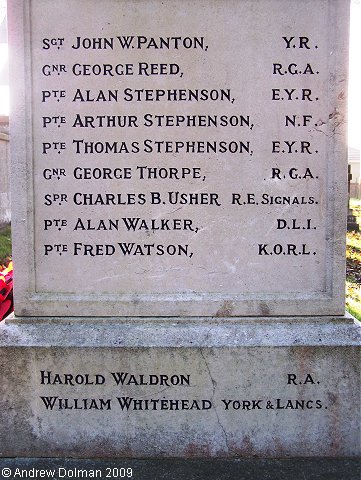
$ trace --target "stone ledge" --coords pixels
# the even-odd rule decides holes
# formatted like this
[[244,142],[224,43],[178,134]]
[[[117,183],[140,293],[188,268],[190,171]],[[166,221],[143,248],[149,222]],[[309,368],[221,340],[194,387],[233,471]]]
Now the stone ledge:
[[190,318],[186,319],[170,318],[169,322],[144,318],[126,319],[92,318],[62,318],[58,317],[22,318],[12,316],[0,324],[0,347],[26,346],[41,347],[47,346],[62,347],[217,347],[258,346],[361,346],[361,324],[349,315],[343,317],[294,317],[238,319],[195,319]]

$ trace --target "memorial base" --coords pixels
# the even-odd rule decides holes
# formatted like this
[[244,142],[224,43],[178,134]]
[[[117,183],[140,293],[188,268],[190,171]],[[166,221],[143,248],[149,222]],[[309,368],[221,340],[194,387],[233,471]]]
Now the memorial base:
[[11,318],[0,324],[0,456],[5,457],[122,457],[126,458],[197,457],[252,457],[273,458],[296,457],[355,457],[360,455],[360,385],[361,333],[360,324],[348,317],[278,318],[223,319],[220,323],[204,319],[130,319],[44,318]]

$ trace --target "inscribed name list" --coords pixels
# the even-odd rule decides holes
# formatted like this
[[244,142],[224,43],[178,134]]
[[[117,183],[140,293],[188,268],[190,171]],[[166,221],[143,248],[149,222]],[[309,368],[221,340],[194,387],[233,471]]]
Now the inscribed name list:
[[[318,294],[327,290],[329,186],[329,43],[323,32],[327,30],[326,2],[272,2],[272,15],[265,7],[268,2],[110,1],[105,9],[102,1],[34,1],[30,3],[31,35],[31,81],[33,153],[35,282],[37,292],[127,294]],[[305,5],[314,12],[305,16]]]

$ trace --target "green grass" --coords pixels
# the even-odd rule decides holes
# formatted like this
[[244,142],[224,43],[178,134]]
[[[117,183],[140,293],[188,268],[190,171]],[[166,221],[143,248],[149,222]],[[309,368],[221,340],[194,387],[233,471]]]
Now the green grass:
[[3,265],[7,265],[11,256],[11,228],[12,227],[8,226],[1,229],[0,230],[0,266]]
[[[361,321],[361,232],[347,232],[347,242],[346,259],[347,263],[346,286],[346,310],[357,319]],[[359,225],[361,222],[361,200],[352,199],[350,205],[353,210],[353,214],[357,217]]]
[[351,300],[351,302],[346,303],[346,309],[348,313],[349,313],[355,318],[360,321],[361,321],[361,313],[360,302],[355,302],[354,304]]

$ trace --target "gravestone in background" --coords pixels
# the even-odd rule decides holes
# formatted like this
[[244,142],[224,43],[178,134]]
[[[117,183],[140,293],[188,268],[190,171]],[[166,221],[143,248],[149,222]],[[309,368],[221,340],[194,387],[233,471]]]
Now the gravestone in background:
[[359,330],[344,313],[345,227],[347,199],[346,126],[348,2],[344,1],[159,1],[13,1],[9,7],[13,97],[12,128],[13,185],[17,195],[13,207],[15,286],[15,315],[2,326],[2,422],[6,427],[1,443],[2,455],[45,456],[353,456],[359,454]]

